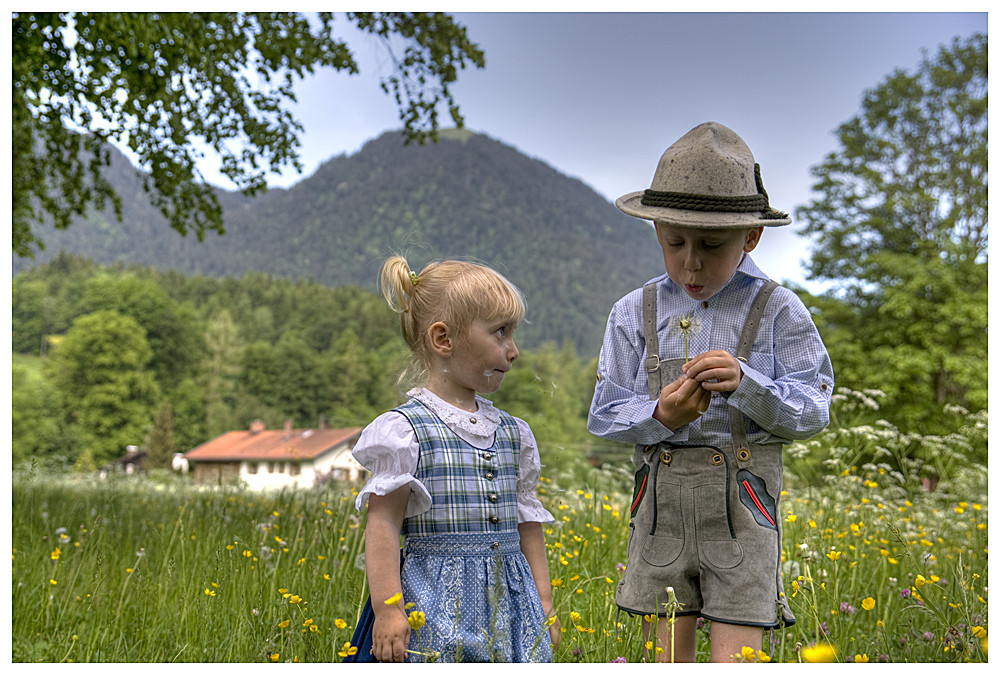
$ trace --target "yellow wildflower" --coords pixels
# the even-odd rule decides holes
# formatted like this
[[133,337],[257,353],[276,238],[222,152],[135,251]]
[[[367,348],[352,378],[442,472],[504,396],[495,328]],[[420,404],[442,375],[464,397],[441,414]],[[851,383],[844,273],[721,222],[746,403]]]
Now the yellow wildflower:
[[862,608],[869,611],[873,610],[876,604],[875,599],[870,596],[863,599],[861,604]]
[[579,623],[581,619],[581,616],[579,612],[573,611],[569,614],[571,619],[574,623]]
[[811,663],[830,663],[834,661],[836,656],[836,651],[834,647],[827,643],[814,643],[806,646],[802,648],[800,653],[804,661]]
[[418,630],[425,625],[426,620],[424,612],[420,611],[412,611],[407,619],[408,624],[415,630]]
[[58,560],[61,554],[61,551],[58,547],[50,553],[50,558],[53,560]]
[[280,628],[287,628],[290,624],[290,620],[286,619],[278,624],[279,629]]
[[269,655],[270,660],[274,662],[278,661],[280,657],[278,652],[274,652]]
[[867,654],[856,654],[854,658],[854,663],[869,663],[869,658]]
[[342,629],[346,628],[347,624],[343,619],[337,619],[335,620],[335,624],[336,628],[341,629]]
[[752,662],[756,660],[756,650],[749,646],[743,646],[741,649],[741,654],[743,658],[747,661]]
[[294,605],[298,604],[302,601],[301,600],[300,596],[296,595],[291,595],[288,600],[290,604]]
[[401,592],[397,592],[397,593],[385,600],[384,603],[386,605],[398,605],[402,598],[403,597]]
[[338,655],[345,659],[348,656],[356,654],[358,649],[356,646],[352,646],[349,641],[344,643],[342,650],[338,651]]
[[206,596],[213,597],[217,594],[212,590],[208,588],[204,588],[204,593]]

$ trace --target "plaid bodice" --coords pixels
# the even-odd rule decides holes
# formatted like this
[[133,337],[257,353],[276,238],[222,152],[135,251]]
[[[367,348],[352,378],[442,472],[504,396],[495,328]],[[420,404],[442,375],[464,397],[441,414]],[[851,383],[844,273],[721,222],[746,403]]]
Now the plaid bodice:
[[430,510],[404,519],[402,531],[405,536],[420,536],[450,533],[487,533],[516,531],[518,515],[517,484],[519,469],[520,437],[515,418],[502,411],[493,446],[487,449],[477,449],[459,437],[443,421],[421,402],[412,399],[395,410],[405,416],[411,424],[419,444],[419,452],[414,477],[426,487],[432,498]]

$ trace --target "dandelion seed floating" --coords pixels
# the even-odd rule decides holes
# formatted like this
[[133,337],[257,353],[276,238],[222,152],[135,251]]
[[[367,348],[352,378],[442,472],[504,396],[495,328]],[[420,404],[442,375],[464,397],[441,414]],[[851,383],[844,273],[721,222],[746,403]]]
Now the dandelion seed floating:
[[685,362],[689,361],[689,338],[699,333],[702,327],[700,321],[691,312],[671,318],[668,328],[671,332],[677,332],[681,333],[684,339],[684,354]]

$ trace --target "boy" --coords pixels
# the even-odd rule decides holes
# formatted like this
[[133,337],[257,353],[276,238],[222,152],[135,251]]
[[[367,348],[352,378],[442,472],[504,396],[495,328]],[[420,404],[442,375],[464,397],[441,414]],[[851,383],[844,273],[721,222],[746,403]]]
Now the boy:
[[791,218],[771,208],[751,152],[739,135],[712,121],[690,130],[662,155],[649,190],[619,197],[615,205],[626,214],[653,221],[667,272],[616,302],[609,316],[587,428],[597,436],[635,444],[635,482],[628,542],[628,564],[615,598],[620,609],[633,614],[667,616],[667,587],[672,587],[679,605],[673,636],[668,620],[657,621],[659,659],[680,661],[695,661],[695,618],[711,619],[711,661],[739,660],[742,647],[761,648],[763,629],[795,623],[781,588],[781,496],[783,444],[815,435],[828,424],[833,381],[832,364],[807,309],[793,292],[776,285],[752,262],[749,254],[759,244],[764,227],[786,225]]

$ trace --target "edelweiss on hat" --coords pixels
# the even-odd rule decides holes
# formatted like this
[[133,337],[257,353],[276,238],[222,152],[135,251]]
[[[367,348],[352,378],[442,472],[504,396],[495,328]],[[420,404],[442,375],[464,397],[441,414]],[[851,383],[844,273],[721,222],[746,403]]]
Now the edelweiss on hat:
[[649,189],[624,195],[616,201],[616,206],[627,215],[683,227],[728,229],[786,225],[792,222],[788,214],[771,208],[760,175],[760,169],[744,141],[733,130],[714,122],[707,122],[696,127],[684,135],[663,153]]

